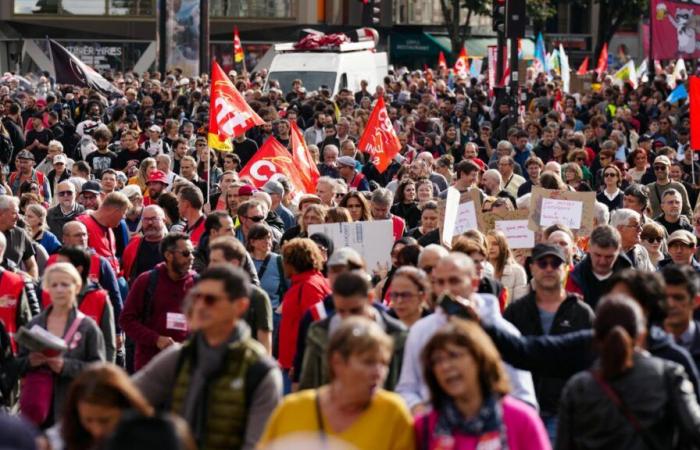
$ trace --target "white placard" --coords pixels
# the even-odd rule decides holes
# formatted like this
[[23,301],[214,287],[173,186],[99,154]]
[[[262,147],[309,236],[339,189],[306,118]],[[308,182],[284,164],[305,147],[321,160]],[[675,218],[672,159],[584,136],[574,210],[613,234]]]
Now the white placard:
[[308,230],[309,236],[319,232],[323,233],[330,237],[336,250],[345,247],[354,248],[363,258],[370,273],[377,269],[380,265],[387,268],[391,268],[391,251],[394,242],[393,229],[393,224],[391,220],[378,221],[309,225]]
[[552,199],[543,197],[541,210],[540,225],[544,227],[556,224],[565,225],[572,229],[577,229],[581,228],[583,206],[583,202],[579,201]]
[[511,249],[530,249],[534,247],[535,241],[535,233],[528,228],[528,219],[522,220],[497,220],[494,224],[496,230],[503,232]]
[[459,205],[457,211],[457,216],[453,235],[459,235],[471,229],[478,229],[478,224],[475,206],[473,200]]

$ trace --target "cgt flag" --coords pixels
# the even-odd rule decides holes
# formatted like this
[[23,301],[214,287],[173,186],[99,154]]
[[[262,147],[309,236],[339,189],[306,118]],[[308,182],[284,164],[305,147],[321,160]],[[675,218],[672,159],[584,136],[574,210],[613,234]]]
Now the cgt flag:
[[210,147],[220,151],[228,152],[233,150],[230,139],[245,133],[248,129],[266,123],[250,107],[215,60],[212,64],[211,77],[211,92],[208,137],[208,143]]
[[299,170],[299,174],[305,188],[305,192],[310,193],[315,192],[317,180],[320,176],[317,166],[314,164],[313,159],[307,147],[303,136],[296,123],[292,120],[291,125],[290,141],[293,163]]
[[459,55],[454,65],[454,71],[457,76],[466,77],[468,76],[470,69],[467,51],[465,47],[462,47]]
[[112,94],[123,95],[123,92],[118,89],[94,70],[71,53],[57,42],[49,38],[49,45],[55,73],[56,83],[63,84],[68,84],[87,87],[94,89],[106,95]]
[[358,144],[358,148],[362,151],[370,154],[372,162],[380,173],[383,173],[388,167],[395,156],[399,153],[401,146],[391,121],[388,116],[383,98],[379,97],[368,121],[363,134]]
[[287,177],[294,188],[295,194],[299,194],[305,192],[305,186],[300,172],[300,168],[296,166],[291,154],[282,144],[273,137],[269,137],[239,173],[241,179],[246,178],[250,180],[254,186],[260,188],[268,181],[275,178],[275,175],[283,175]]
[[240,64],[244,63],[244,51],[241,42],[239,34],[238,27],[234,25],[233,49],[234,47],[234,60],[235,64]]

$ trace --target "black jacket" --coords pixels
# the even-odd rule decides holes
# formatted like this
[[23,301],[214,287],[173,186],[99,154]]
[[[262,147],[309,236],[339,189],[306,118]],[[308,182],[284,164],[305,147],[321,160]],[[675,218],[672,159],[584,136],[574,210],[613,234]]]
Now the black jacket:
[[[629,409],[644,432],[638,432],[605,391],[589,370],[573,377],[567,384],[562,394],[556,449],[626,449],[633,450],[689,448],[687,444],[700,442],[700,408],[692,391],[687,384],[687,377],[682,367],[672,362],[650,356],[645,351],[634,355],[634,367],[617,378],[603,382],[608,385]],[[674,437],[679,430],[685,444],[674,448]],[[645,440],[654,443],[648,445]]]
[[[585,302],[594,310],[600,298],[608,289],[609,279],[601,281],[594,277],[590,255],[587,255],[574,269],[570,274],[567,286],[567,291],[579,293],[583,296]],[[621,252],[617,258],[613,266],[613,273],[632,267],[632,264],[626,256]]]
[[[556,311],[551,328],[547,334],[552,335],[559,335],[579,330],[591,329],[593,322],[594,314],[590,307],[576,294],[569,294]],[[532,292],[510,304],[505,310],[503,315],[505,319],[512,323],[525,336],[540,336],[545,334],[540,318],[539,309],[536,303],[535,292]],[[535,369],[532,374],[536,393],[541,413],[547,415],[557,415],[559,398],[566,381],[566,377],[550,377],[541,374]]]
[[[593,347],[594,333],[592,329],[582,330],[555,336],[550,335],[542,336],[516,336],[495,326],[484,325],[485,330],[493,340],[502,356],[503,360],[518,369],[540,372],[548,376],[568,378],[581,371],[589,369],[592,365],[596,357]],[[651,326],[648,331],[646,343],[647,349],[653,356],[678,363],[683,366],[695,390],[698,396],[698,370],[689,353],[684,349],[675,343],[673,339],[661,329],[655,326]]]

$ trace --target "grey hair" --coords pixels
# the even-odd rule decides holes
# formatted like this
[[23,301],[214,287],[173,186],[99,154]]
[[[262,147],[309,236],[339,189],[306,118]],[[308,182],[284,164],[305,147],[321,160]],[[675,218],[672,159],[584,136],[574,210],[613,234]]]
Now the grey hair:
[[339,154],[340,153],[338,148],[336,145],[332,144],[329,144],[325,146],[324,145],[323,152],[324,157],[328,151],[331,150],[335,150],[335,152]]
[[5,233],[0,233],[0,261],[2,261],[4,257],[5,249],[6,251],[7,242],[6,238],[4,234]]
[[502,186],[503,182],[502,177],[499,171],[495,169],[489,169],[483,174],[482,179],[488,175],[494,176],[498,178],[499,182],[499,186],[503,187]]
[[508,148],[509,152],[509,154],[512,154],[514,150],[513,146],[511,142],[507,140],[502,140],[498,142],[497,147],[497,152],[503,148]]
[[0,198],[0,211],[4,211],[8,209],[12,206],[17,204],[15,200],[12,196],[6,195],[1,195]]
[[393,194],[389,189],[385,188],[378,188],[372,192],[371,198],[371,202],[380,205],[384,205],[391,206],[393,203],[393,198],[394,198]]
[[448,250],[442,246],[437,244],[430,244],[426,246],[420,254],[418,260],[418,266],[421,267],[421,262],[425,260],[430,254],[435,254],[441,259],[445,257],[449,254]]
[[49,141],[48,146],[49,148],[54,147],[59,148],[62,152],[64,149],[63,144],[59,141],[54,139]]
[[640,214],[633,210],[624,208],[615,210],[612,214],[610,221],[610,225],[617,228],[618,227],[628,225],[629,221],[635,219],[639,222],[641,219]]
[[674,188],[670,188],[666,190],[665,190],[662,195],[661,198],[662,200],[671,195],[676,195],[682,198],[682,196],[680,192],[676,189]]
[[618,249],[621,244],[621,238],[617,229],[609,225],[602,225],[595,228],[591,234],[590,239],[590,244],[591,246],[595,245],[602,248],[613,248]]
[[598,225],[604,225],[608,224],[610,218],[610,214],[608,206],[600,202],[596,201],[594,205],[595,212],[594,216]]

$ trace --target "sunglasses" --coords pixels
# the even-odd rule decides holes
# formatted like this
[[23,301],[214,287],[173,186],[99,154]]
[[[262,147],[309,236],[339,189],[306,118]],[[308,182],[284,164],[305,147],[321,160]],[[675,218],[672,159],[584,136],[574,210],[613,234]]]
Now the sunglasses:
[[258,223],[264,220],[265,217],[263,216],[255,216],[251,217],[245,217],[248,219],[256,223]]
[[651,238],[644,238],[642,239],[650,243],[660,243],[664,240],[663,239],[662,237]]
[[547,259],[540,259],[534,262],[536,263],[537,267],[543,270],[547,268],[547,267],[551,267],[553,269],[558,269],[563,263],[564,262],[559,259],[553,258],[549,258]]
[[217,302],[217,301],[223,297],[219,296],[218,296],[211,294],[194,293],[192,297],[193,301],[194,302],[195,302],[200,299],[204,301],[205,305],[210,306],[211,306]]
[[615,173],[605,173],[604,176],[606,178],[612,178],[617,177],[617,174]]
[[180,254],[184,257],[188,257],[192,255],[193,253],[193,251],[189,250],[173,250],[174,253],[178,253]]
[[664,165],[660,165],[658,166],[654,166],[654,170],[657,171],[664,171],[666,170],[666,166]]

